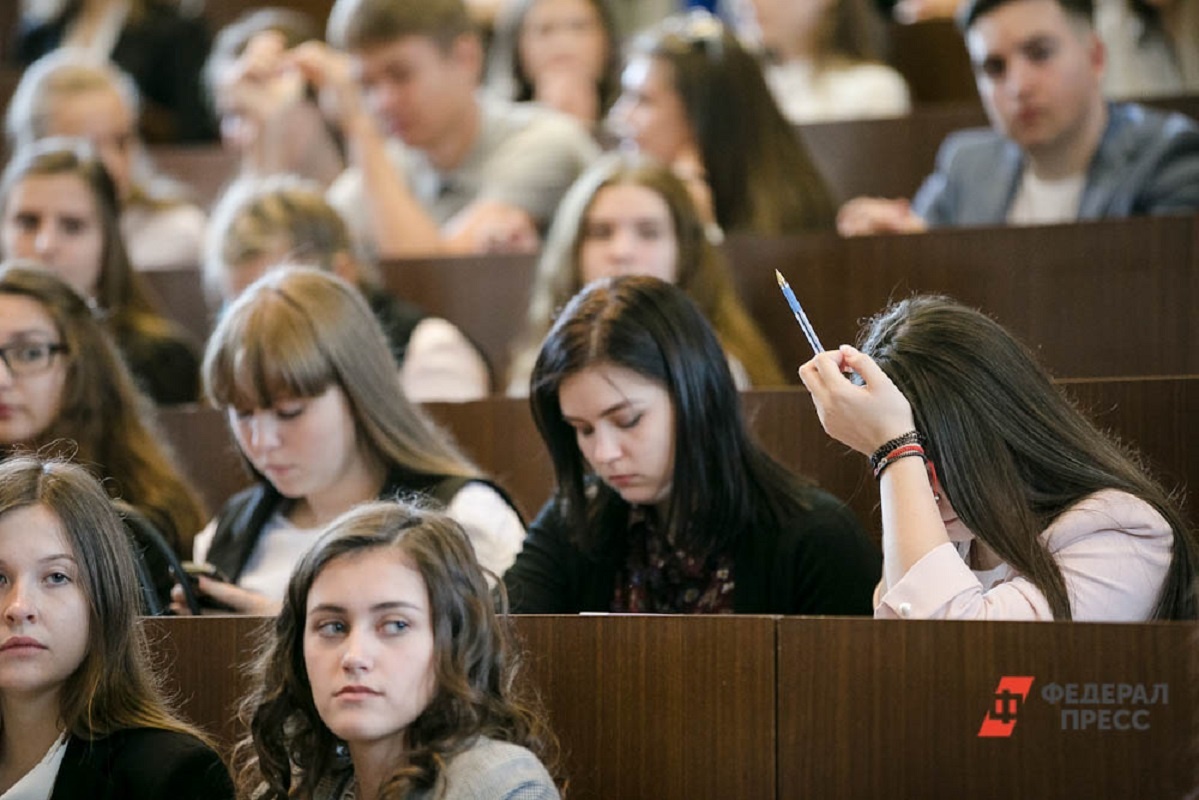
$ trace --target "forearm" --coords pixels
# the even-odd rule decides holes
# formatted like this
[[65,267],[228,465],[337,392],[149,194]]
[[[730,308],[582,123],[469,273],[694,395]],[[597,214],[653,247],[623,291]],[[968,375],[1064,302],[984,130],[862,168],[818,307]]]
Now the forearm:
[[398,258],[441,253],[446,248],[439,226],[411,192],[388,157],[384,137],[375,122],[364,114],[346,125],[350,164],[362,175],[365,207],[378,255],[382,258]]
[[884,561],[883,575],[884,589],[878,596],[885,594],[885,587],[896,585],[909,569],[934,548],[950,541],[935,500],[923,458],[908,457],[897,460],[885,469],[880,478],[880,497],[883,534],[882,538]]

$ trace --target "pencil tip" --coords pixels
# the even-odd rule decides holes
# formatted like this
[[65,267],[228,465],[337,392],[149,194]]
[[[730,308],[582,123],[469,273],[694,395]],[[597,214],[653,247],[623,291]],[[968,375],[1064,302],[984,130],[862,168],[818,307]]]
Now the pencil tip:
[[785,280],[780,272],[777,268],[775,271],[777,283],[781,286],[785,285]]

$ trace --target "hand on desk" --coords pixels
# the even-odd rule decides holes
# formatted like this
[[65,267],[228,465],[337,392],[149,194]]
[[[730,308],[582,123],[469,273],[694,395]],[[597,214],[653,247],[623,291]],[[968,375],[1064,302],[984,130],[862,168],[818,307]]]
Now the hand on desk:
[[927,230],[927,223],[911,209],[909,201],[905,199],[888,199],[872,197],[858,197],[847,202],[839,209],[836,222],[838,233],[845,237],[860,236],[885,233],[919,233]]

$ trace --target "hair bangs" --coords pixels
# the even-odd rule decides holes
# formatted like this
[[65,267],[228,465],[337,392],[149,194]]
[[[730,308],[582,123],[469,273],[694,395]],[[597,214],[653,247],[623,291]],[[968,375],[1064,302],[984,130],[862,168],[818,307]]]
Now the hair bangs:
[[[341,383],[333,361],[323,347],[312,321],[284,295],[278,293],[273,302],[252,304],[237,303],[214,335],[217,345],[204,369],[210,399],[214,405],[242,409],[267,408],[282,400],[320,396],[331,385]],[[286,308],[285,313],[276,313],[280,304]],[[272,288],[262,287],[262,291],[275,292]]]

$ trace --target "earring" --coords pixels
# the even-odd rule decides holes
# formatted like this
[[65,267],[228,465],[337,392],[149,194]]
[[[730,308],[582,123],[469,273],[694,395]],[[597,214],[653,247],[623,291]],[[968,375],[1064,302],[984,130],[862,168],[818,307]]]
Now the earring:
[[942,496],[939,492],[934,492],[934,499],[937,503],[941,502]]

